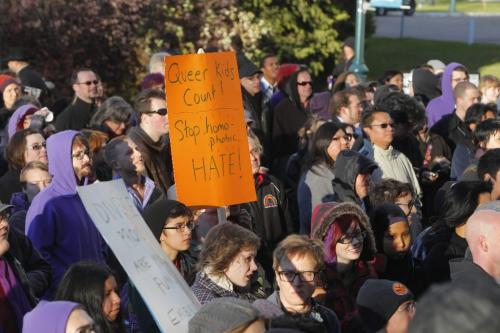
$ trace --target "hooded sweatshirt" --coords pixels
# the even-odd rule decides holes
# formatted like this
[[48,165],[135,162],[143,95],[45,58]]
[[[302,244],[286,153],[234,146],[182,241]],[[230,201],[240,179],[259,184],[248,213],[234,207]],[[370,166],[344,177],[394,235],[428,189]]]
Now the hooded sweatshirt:
[[71,314],[79,305],[77,303],[66,301],[55,301],[53,302],[41,301],[35,309],[25,315],[22,333],[65,333],[68,320]]
[[355,192],[355,183],[357,175],[361,173],[366,173],[370,174],[378,167],[375,163],[366,157],[357,152],[349,150],[343,150],[338,156],[335,164],[333,173],[335,174],[336,178],[332,180],[332,184],[335,195],[335,201],[340,202],[352,202],[362,206],[363,202],[362,201]]
[[33,110],[37,110],[39,109],[35,106],[31,104],[27,104],[18,108],[13,114],[9,120],[8,125],[7,134],[8,132],[8,138],[10,139],[17,131],[17,127],[19,122],[30,110],[35,109]]
[[77,187],[77,182],[72,163],[72,143],[75,136],[78,132],[69,130],[58,133],[50,137],[47,141],[49,172],[53,177],[52,183],[35,197],[28,211],[26,221],[26,233],[43,256],[51,265],[53,272],[53,276],[51,289],[44,297],[50,297],[57,287],[59,282],[66,271],[72,264],[84,260],[93,261],[99,263],[105,263],[106,246],[104,241],[84,207],[82,202],[76,191]]
[[412,75],[412,81],[414,96],[422,101],[422,102],[426,107],[430,101],[436,98],[441,94],[438,75],[437,76],[428,70],[424,69],[414,69]]
[[427,116],[428,120],[428,125],[430,129],[433,125],[437,122],[445,115],[452,113],[455,108],[455,102],[454,93],[451,82],[452,77],[452,73],[457,67],[464,66],[459,63],[449,63],[446,67],[441,80],[441,87],[442,95],[431,100],[427,106],[426,111]]

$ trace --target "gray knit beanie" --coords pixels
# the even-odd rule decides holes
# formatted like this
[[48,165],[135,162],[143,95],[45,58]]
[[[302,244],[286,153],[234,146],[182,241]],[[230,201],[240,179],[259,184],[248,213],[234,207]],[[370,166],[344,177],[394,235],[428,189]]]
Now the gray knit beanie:
[[189,333],[219,333],[229,331],[244,325],[246,324],[250,324],[260,318],[261,316],[260,312],[249,303],[248,301],[229,297],[224,297],[218,298],[202,306],[200,310],[188,321]]

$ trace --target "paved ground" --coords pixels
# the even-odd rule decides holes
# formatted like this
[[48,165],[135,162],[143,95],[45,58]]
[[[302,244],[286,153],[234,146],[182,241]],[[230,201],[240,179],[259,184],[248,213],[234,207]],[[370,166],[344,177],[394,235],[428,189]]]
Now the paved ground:
[[[500,15],[489,14],[487,13],[476,14],[472,16],[464,14],[460,14],[451,16],[443,13],[416,13],[413,17],[404,16],[404,23],[403,36],[413,38],[435,40],[458,41],[467,43],[473,39],[475,43],[485,43],[500,44]],[[377,27],[375,36],[382,37],[399,38],[401,30],[401,12],[390,12],[385,16],[380,16],[376,17]]]

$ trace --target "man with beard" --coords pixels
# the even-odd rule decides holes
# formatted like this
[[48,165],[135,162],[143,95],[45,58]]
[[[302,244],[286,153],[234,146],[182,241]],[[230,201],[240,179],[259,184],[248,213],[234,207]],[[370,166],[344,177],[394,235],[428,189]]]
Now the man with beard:
[[73,102],[56,118],[56,127],[58,131],[68,130],[66,129],[80,130],[88,127],[89,122],[96,110],[96,100],[102,98],[102,92],[100,88],[100,79],[93,70],[86,68],[82,68],[74,71],[71,76],[71,82],[75,95]]
[[78,132],[69,130],[52,135],[47,141],[49,172],[53,177],[51,184],[35,197],[28,211],[26,221],[26,233],[45,259],[51,264],[53,273],[51,288],[44,296],[50,299],[67,269],[74,263],[85,260],[101,263],[105,263],[106,245],[90,217],[87,213],[80,198],[77,193],[77,186],[86,185],[91,174],[92,159],[88,143],[84,137]]

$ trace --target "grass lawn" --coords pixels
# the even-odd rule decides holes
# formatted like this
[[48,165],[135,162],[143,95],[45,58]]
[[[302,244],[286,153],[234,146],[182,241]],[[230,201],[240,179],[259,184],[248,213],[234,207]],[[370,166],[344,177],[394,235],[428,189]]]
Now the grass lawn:
[[381,38],[377,37],[367,39],[365,50],[365,60],[369,70],[368,78],[375,79],[388,69],[397,69],[407,73],[413,68],[426,62],[431,59],[438,59],[446,63],[455,61],[463,64],[469,69],[471,73],[479,73],[482,75],[491,74],[500,77],[500,45],[482,44],[474,44],[470,46],[464,43],[456,42],[446,42],[414,39],[408,38],[401,39]]
[[[485,12],[500,13],[500,1],[485,1],[485,6],[478,0],[470,1],[472,0],[456,0],[456,8],[457,12]],[[417,12],[448,12],[449,8],[450,0],[435,0],[435,5],[429,5],[429,0],[425,0],[425,4],[421,7],[417,7]],[[416,0],[418,5],[419,0]]]

